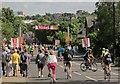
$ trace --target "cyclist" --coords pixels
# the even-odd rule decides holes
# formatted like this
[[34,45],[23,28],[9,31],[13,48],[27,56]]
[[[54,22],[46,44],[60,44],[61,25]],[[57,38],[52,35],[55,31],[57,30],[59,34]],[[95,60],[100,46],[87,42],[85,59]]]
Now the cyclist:
[[[105,52],[105,56],[103,57],[104,67],[104,71],[108,69],[109,71],[110,72],[106,74],[109,75],[111,71],[111,67],[112,63],[111,55],[108,48],[107,50],[106,48]],[[106,79],[106,76],[103,78]]]
[[105,48],[102,49],[101,59],[101,61],[102,59],[101,64],[104,69],[104,65],[103,58],[105,55]]
[[84,55],[84,59],[86,63],[86,65],[89,65],[89,67],[91,62],[94,58],[94,57],[92,53],[92,49],[87,49],[87,51]]
[[68,75],[71,79],[72,78],[72,74],[71,76],[72,70],[72,62],[71,62],[73,58],[73,52],[72,52],[68,49],[64,49],[66,50],[62,53],[63,59],[65,70],[64,70],[66,73],[66,68],[67,66],[69,70],[67,71],[69,72]]
[[94,59],[93,52],[92,54],[92,49],[89,49],[88,58],[89,63],[91,63]]

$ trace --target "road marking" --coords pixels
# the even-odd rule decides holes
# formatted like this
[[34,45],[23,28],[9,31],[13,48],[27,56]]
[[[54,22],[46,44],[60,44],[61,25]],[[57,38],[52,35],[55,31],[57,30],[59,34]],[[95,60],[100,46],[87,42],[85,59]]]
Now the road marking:
[[[77,72],[73,72],[74,74],[81,75],[81,74]],[[60,66],[61,68],[65,68],[61,65],[57,65]]]
[[77,72],[73,72],[74,74],[81,75],[81,74]]
[[[80,64],[76,62],[71,62],[77,65],[81,65]],[[117,73],[111,72],[113,75],[119,75]],[[99,69],[98,68],[99,71],[104,72],[103,70]]]
[[119,74],[112,72],[111,71],[112,74],[117,75]]
[[[91,80],[93,80],[97,82],[98,80],[88,76],[84,76],[87,78]],[[75,74],[81,76],[81,74],[77,72],[72,72]],[[60,66],[62,68],[63,68],[65,67],[59,64],[57,65]],[[112,74],[117,75],[118,75],[118,74],[111,72]],[[75,64],[79,65],[79,63],[73,62]],[[104,72],[103,70],[99,69],[97,70]]]
[[98,80],[95,79],[88,76],[84,76],[87,78],[91,80],[93,80],[97,82]]
[[[111,72],[113,75],[119,75],[117,73]],[[104,70],[98,69],[100,71],[104,72]]]

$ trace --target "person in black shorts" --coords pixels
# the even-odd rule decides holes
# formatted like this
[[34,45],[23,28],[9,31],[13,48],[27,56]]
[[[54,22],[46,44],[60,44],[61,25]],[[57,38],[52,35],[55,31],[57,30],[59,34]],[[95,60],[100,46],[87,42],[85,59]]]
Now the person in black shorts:
[[[44,54],[44,51],[42,50],[40,50],[39,53],[36,58],[36,62],[38,69],[38,77],[43,77],[43,73],[45,64],[46,58]],[[40,74],[41,74],[41,75],[40,76]]]
[[68,65],[69,68],[69,72],[68,70],[70,79],[72,76],[71,77],[72,69],[72,65],[73,53],[71,50],[67,49],[66,48],[63,54],[62,52],[63,60],[64,58],[63,63],[64,61],[65,70],[64,70],[66,73],[66,68]]

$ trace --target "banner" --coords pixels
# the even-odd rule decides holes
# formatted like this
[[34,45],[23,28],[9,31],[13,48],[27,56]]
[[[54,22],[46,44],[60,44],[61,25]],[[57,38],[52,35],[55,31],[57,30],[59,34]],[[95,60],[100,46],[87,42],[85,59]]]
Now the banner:
[[19,37],[17,38],[11,38],[11,46],[13,47],[17,47],[18,48],[22,43],[23,45],[23,37]]
[[16,47],[17,45],[17,39],[15,38],[11,38],[11,45],[12,47]]
[[23,44],[23,37],[18,38],[20,39],[19,43],[22,44]]
[[50,25],[52,26],[48,25],[39,25],[34,27],[36,28],[34,29],[39,30],[58,30],[58,25]]
[[85,38],[83,39],[82,40],[82,47],[90,47],[90,38]]
[[59,45],[60,44],[60,40],[55,40],[55,45]]

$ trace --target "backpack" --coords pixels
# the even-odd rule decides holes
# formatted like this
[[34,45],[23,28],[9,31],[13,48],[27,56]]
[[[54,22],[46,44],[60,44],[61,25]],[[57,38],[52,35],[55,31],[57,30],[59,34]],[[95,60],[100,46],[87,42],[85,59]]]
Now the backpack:
[[26,63],[26,61],[27,57],[23,54],[21,54],[21,59],[22,63]]
[[6,58],[6,62],[10,62],[11,58],[11,54],[7,54],[5,60]]
[[109,52],[105,57],[105,60],[111,62],[112,62],[111,55]]
[[70,62],[71,61],[73,60],[73,55],[72,51],[67,51],[67,55]]
[[68,50],[65,50],[64,54],[63,52],[62,54],[64,58],[64,60],[68,61],[72,61],[73,59],[73,55],[72,51]]
[[42,56],[44,57],[40,56],[40,54],[37,55],[36,63],[42,64],[40,63],[44,64],[46,59],[46,56]]

